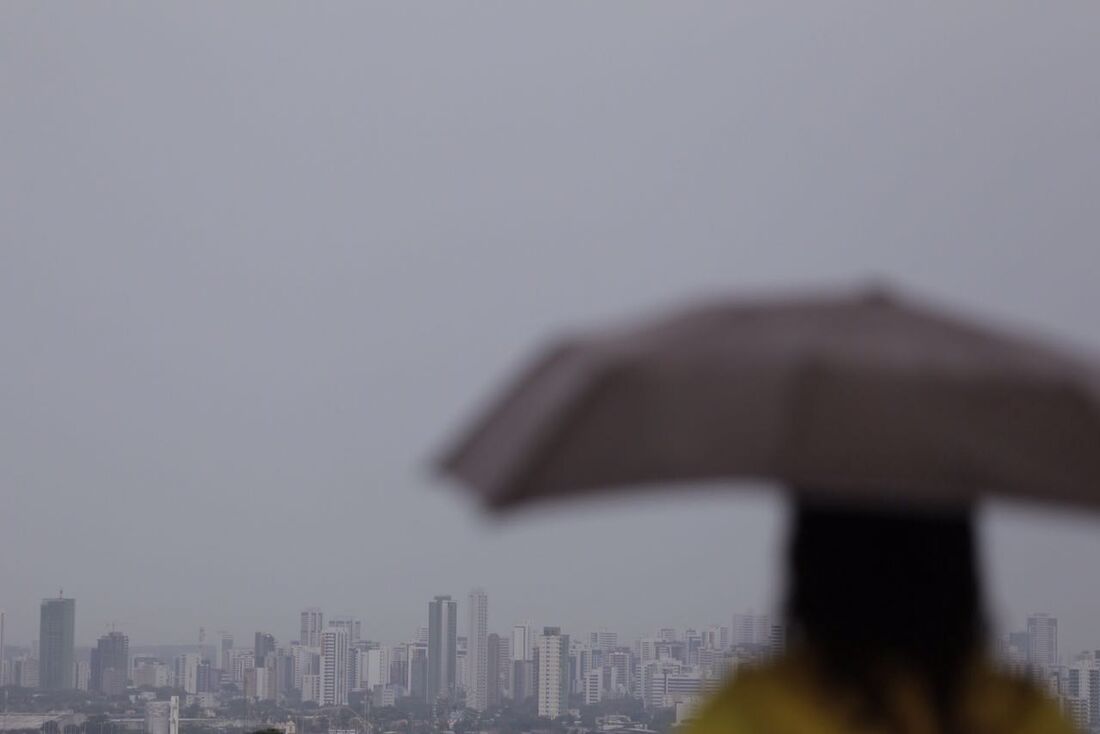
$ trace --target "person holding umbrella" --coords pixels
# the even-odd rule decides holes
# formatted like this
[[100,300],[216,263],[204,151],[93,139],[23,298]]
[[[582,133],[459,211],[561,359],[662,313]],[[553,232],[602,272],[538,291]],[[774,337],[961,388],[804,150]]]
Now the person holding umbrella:
[[986,623],[974,527],[974,504],[990,494],[1084,504],[1100,502],[1100,368],[1087,360],[872,290],[867,293],[715,302],[629,327],[566,338],[545,352],[460,441],[443,462],[444,470],[471,488],[488,508],[505,509],[529,502],[631,487],[717,479],[768,479],[787,487],[794,504],[789,545],[786,613],[791,642],[788,653],[766,665],[741,671],[702,711],[693,734],[828,734],[846,732],[1058,734],[1071,731],[1054,704],[1030,684],[1000,672],[985,647]]
[[775,734],[865,732],[902,732],[908,734],[1041,734],[1073,731],[1052,702],[1029,683],[998,672],[984,648],[985,617],[976,558],[972,510],[930,511],[919,508],[876,508],[799,501],[795,509],[788,551],[788,586],[786,614],[792,637],[792,651],[772,664],[743,672],[706,707],[692,734]]

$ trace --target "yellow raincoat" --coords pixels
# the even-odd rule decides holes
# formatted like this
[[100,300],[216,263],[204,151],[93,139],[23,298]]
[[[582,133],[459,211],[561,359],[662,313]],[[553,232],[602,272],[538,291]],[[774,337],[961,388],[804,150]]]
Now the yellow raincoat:
[[[857,701],[837,695],[822,683],[806,656],[790,655],[769,665],[743,670],[702,709],[700,716],[688,729],[689,734],[939,734],[929,701],[916,684],[899,674],[887,688],[890,711],[902,728],[889,731],[859,722]],[[1031,685],[996,671],[991,662],[974,666],[965,689],[961,713],[966,734],[1074,734],[1074,730],[1060,714],[1055,704]]]

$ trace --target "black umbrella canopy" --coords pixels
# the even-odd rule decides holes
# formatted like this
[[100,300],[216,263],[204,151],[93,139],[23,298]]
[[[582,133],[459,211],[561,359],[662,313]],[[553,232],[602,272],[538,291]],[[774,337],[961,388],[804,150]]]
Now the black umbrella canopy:
[[829,497],[929,505],[967,503],[987,494],[1100,505],[1100,366],[1078,356],[874,289],[853,294],[716,301],[620,328],[585,333],[550,345],[473,425],[441,463],[444,471],[469,486],[488,507],[506,508],[537,500],[689,480],[766,479]]

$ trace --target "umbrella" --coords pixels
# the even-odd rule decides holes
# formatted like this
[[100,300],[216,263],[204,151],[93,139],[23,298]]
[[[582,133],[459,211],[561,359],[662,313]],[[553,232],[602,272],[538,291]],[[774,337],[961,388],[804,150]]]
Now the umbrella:
[[490,508],[507,508],[534,500],[700,480],[773,480],[811,495],[926,505],[968,503],[987,494],[1100,504],[1100,366],[1069,351],[997,330],[877,289],[851,293],[714,301],[621,327],[582,333],[549,345],[443,458],[442,469],[469,487]]

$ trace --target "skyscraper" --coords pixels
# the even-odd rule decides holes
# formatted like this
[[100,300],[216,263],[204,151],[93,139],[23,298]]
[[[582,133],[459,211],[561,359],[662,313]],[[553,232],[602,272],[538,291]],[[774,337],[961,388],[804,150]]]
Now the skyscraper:
[[513,669],[511,650],[511,639],[510,635],[499,635],[498,652],[498,666],[500,678],[500,701],[502,704],[504,697],[512,697],[511,684],[511,680]]
[[513,626],[511,646],[512,656],[513,661],[522,661],[531,660],[534,644],[533,623],[529,621]]
[[502,639],[497,633],[487,635],[487,674],[486,705],[490,708],[500,706],[502,701],[503,679],[503,671],[501,666],[502,658]]
[[221,655],[220,660],[220,667],[223,672],[231,673],[231,666],[230,662],[231,652],[233,648],[234,640],[233,636],[225,632],[221,632],[220,651]]
[[[75,676],[75,686],[78,691],[90,691],[91,666],[90,662],[86,662],[82,660],[76,661]],[[95,653],[94,647],[91,653]]]
[[145,734],[169,734],[170,706],[170,701],[147,701],[145,704],[145,715],[144,730]]
[[257,668],[264,667],[268,655],[276,653],[276,642],[273,634],[262,632],[255,632],[254,655],[254,661]]
[[293,688],[303,689],[303,678],[307,675],[319,676],[320,670],[320,648],[313,648],[298,644],[291,647],[291,653],[293,660]]
[[40,647],[39,687],[49,690],[69,690],[75,687],[74,635],[75,631],[75,599],[59,597],[54,599],[45,599],[41,602],[39,643]]
[[457,662],[457,603],[448,596],[437,596],[429,604],[429,621],[427,695],[428,702],[433,703],[440,698],[454,699]]
[[1047,668],[1058,664],[1057,619],[1048,614],[1033,614],[1027,618],[1028,661],[1032,666]]
[[406,669],[407,673],[406,686],[410,697],[419,700],[427,700],[428,660],[428,652],[427,645],[414,641],[406,644]]
[[361,621],[349,616],[331,618],[328,623],[328,628],[339,628],[345,630],[349,651],[346,668],[348,681],[347,685],[349,691],[356,689],[359,682],[360,674],[357,668],[357,657],[354,653],[354,649],[361,639]]
[[375,647],[360,651],[362,666],[359,671],[360,681],[365,689],[372,690],[377,686],[384,686],[390,684],[390,657],[388,648]]
[[747,614],[734,614],[732,618],[732,645],[739,646],[768,645],[770,636],[771,627],[768,615],[754,613],[751,609]]
[[511,647],[512,666],[508,673],[508,688],[514,701],[521,702],[538,693],[533,689],[537,671],[534,670],[534,642],[533,623],[528,621],[517,625],[512,628]]
[[616,632],[612,632],[602,628],[601,630],[589,633],[589,645],[592,649],[606,652],[618,646],[618,636]]
[[347,632],[349,645],[352,645],[361,639],[361,621],[352,617],[333,617],[328,624],[329,627],[341,627]]
[[147,701],[145,705],[145,734],[178,734],[179,716],[179,701],[178,696],[173,696],[167,701]]
[[300,636],[299,641],[302,646],[313,648],[317,648],[321,647],[320,636],[324,628],[324,616],[322,610],[315,607],[311,607],[302,611],[300,617]]
[[128,637],[121,632],[113,631],[99,638],[91,654],[90,677],[89,686],[91,690],[101,692],[109,696],[118,696],[125,693],[129,679],[129,658]]
[[538,643],[538,716],[553,719],[558,717],[566,710],[570,688],[569,637],[561,634],[560,627],[545,627]]
[[341,627],[328,627],[321,632],[320,639],[321,646],[320,700],[321,706],[336,705],[346,705],[348,701],[348,668],[349,644],[347,631]]
[[198,693],[198,671],[201,660],[199,655],[191,653],[185,653],[176,657],[175,662],[175,673],[176,687],[183,689],[186,694],[194,694]]
[[476,588],[470,592],[468,608],[467,665],[467,706],[477,711],[485,711],[488,705],[489,672],[488,627],[488,598],[484,589]]

